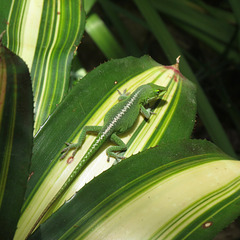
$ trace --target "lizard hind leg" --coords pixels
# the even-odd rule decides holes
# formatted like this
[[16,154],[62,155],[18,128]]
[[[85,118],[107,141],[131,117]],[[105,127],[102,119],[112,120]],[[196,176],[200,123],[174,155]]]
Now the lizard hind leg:
[[114,157],[116,160],[115,164],[119,162],[121,160],[125,158],[125,157],[118,155],[120,154],[115,152],[120,152],[125,151],[127,150],[127,146],[126,145],[116,134],[117,133],[113,133],[111,136],[110,140],[117,144],[117,146],[113,146],[108,148],[106,151],[106,152],[108,156],[108,160],[106,161],[109,161],[110,157]]
[[74,150],[72,154],[72,158],[73,158],[79,149],[82,145],[86,137],[87,132],[99,133],[101,131],[102,127],[103,126],[84,126],[80,135],[77,143],[68,143],[66,142],[67,147],[62,150],[61,153],[63,153],[60,159],[62,159],[61,160],[65,158],[69,151],[74,149]]
[[130,94],[129,91],[128,93],[126,88],[123,92],[122,94],[120,91],[121,90],[117,90],[120,96],[119,96],[118,100],[121,101],[126,99],[126,97],[127,99]]

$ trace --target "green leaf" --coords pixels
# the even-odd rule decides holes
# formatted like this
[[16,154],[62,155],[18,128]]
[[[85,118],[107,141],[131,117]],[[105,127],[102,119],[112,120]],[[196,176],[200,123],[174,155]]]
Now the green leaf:
[[[218,52],[222,54],[232,40],[230,39],[234,36],[235,29],[233,25],[228,23],[223,17],[221,19],[210,16],[202,9],[197,5],[195,5],[191,2],[185,0],[181,1],[169,0],[164,0],[160,2],[155,0],[151,0],[152,4],[162,13],[168,16],[178,27],[183,29],[187,32],[201,40]],[[238,53],[235,45],[234,48],[229,51],[228,57],[237,61],[239,61]],[[215,12],[219,9],[216,7]]]
[[[231,6],[233,12],[237,23],[239,26],[240,22],[240,15],[239,17],[240,11],[239,2],[235,0],[230,0],[229,2]],[[238,31],[238,50],[240,47],[240,34]]]
[[[216,115],[205,94],[190,66],[186,60],[183,55],[181,62],[181,65],[183,74],[196,84],[197,88],[197,92],[198,112],[209,134],[214,142],[223,150],[230,155],[235,157],[236,155],[232,146],[223,128]],[[151,31],[154,35],[170,61],[173,61],[176,55],[181,55],[181,52],[173,37],[172,37],[165,24],[154,7],[153,7],[149,1],[145,0],[133,0],[141,12],[145,19],[148,24]]]
[[32,135],[33,129],[33,101],[30,75],[27,66],[21,59],[8,49],[2,46],[0,38],[0,224],[1,226],[0,235],[2,239],[12,239],[16,228],[17,222],[20,216],[20,212],[24,199],[29,171],[32,148],[32,143],[33,139]]
[[105,172],[90,182],[75,195],[71,201],[65,203],[55,214],[39,227],[30,239],[130,239],[213,239],[216,233],[235,219],[240,213],[239,207],[240,201],[240,162],[233,159],[222,152],[214,145],[209,142],[200,140],[185,140],[163,145],[150,149],[129,158]]
[[12,0],[0,9],[0,15],[5,16],[2,20],[5,24],[5,26],[1,24],[2,28],[7,30],[7,45],[10,49],[21,57],[27,64],[30,70],[31,74],[34,95],[35,107],[35,127],[34,134],[38,131],[40,127],[56,107],[63,98],[68,90],[69,83],[70,65],[75,51],[80,42],[81,37],[84,29],[85,20],[85,16],[81,0],[65,1],[66,0],[44,1],[40,0],[34,1],[22,1]]
[[126,56],[125,52],[120,45],[113,35],[102,20],[100,18],[97,14],[93,14],[88,17],[88,19],[86,25],[86,31],[94,41],[96,44],[108,59],[115,58],[120,58]]
[[86,14],[88,14],[96,2],[98,0],[84,0],[84,7]]
[[113,28],[117,33],[117,34],[123,43],[125,48],[127,51],[128,55],[138,57],[142,55],[142,54],[135,41],[132,36],[130,32],[125,25],[122,20],[118,15],[118,13],[116,9],[115,9],[117,5],[114,3],[108,0],[99,0],[99,2],[105,13],[108,17],[113,26]]
[[[102,125],[104,116],[109,109],[118,102],[118,97],[117,88],[122,92],[125,88],[130,92],[134,91],[138,86],[151,82],[168,87],[168,91],[164,96],[162,101],[156,103],[153,107],[155,113],[147,123],[141,115],[138,119],[133,129],[121,137],[128,147],[124,156],[128,157],[138,152],[166,141],[173,141],[180,139],[189,138],[193,127],[196,109],[195,94],[195,86],[188,80],[182,76],[178,69],[178,64],[171,66],[166,66],[160,65],[147,56],[138,59],[131,57],[118,60],[113,60],[101,65],[85,76],[72,90],[59,106],[35,138],[31,170],[34,173],[31,178],[28,185],[25,203],[23,209],[23,213],[19,222],[18,231],[16,237],[21,238],[26,234],[56,193],[59,190],[87,150],[94,139],[94,136],[88,136],[83,145],[71,164],[67,164],[66,160],[59,161],[60,153],[64,147],[66,142],[76,142],[83,126],[88,125]],[[55,206],[50,211],[54,211],[67,199],[68,199],[87,182],[105,170],[111,167],[115,160],[107,161],[106,150],[106,144],[77,178],[68,190]]]

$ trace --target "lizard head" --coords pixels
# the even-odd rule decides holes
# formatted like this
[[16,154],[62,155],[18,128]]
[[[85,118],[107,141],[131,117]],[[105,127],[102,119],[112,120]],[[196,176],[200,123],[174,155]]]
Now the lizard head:
[[145,97],[144,101],[146,104],[151,101],[155,99],[159,99],[166,93],[167,89],[166,87],[161,86],[151,83],[149,83],[145,85],[145,94],[144,99]]

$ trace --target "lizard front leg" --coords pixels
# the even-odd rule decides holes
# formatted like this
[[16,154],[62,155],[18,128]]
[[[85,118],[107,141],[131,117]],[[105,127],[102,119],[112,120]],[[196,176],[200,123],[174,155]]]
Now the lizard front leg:
[[126,145],[116,134],[117,133],[113,133],[110,138],[110,140],[117,144],[119,146],[115,146],[109,147],[106,151],[106,152],[108,156],[108,162],[110,157],[114,157],[116,160],[117,163],[120,160],[126,158],[118,155],[120,154],[118,153],[114,153],[116,152],[120,152],[125,151],[127,150],[127,146]]
[[75,149],[73,153],[72,154],[72,158],[73,158],[79,149],[82,145],[86,137],[87,132],[99,133],[101,131],[102,127],[103,126],[84,126],[80,135],[77,143],[68,143],[66,142],[67,147],[62,150],[61,153],[65,153],[60,158],[61,160],[65,158],[69,151]]
[[147,108],[147,109],[142,105],[141,104],[140,110],[143,115],[145,118],[149,119],[152,114],[156,114],[155,113],[151,111],[151,108]]

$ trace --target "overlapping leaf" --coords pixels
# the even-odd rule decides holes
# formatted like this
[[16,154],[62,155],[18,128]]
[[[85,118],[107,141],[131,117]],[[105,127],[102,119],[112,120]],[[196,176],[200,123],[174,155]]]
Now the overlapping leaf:
[[226,155],[209,142],[200,140],[184,140],[150,149],[131,157],[115,166],[92,181],[79,191],[71,201],[65,204],[34,233],[31,239],[51,239],[55,238],[68,239],[178,239],[212,239],[224,227],[233,221],[240,213],[238,206],[240,202],[240,162]]
[[21,59],[9,50],[1,45],[1,38],[0,40],[0,225],[1,223],[0,233],[1,239],[12,239],[13,236],[16,229],[17,222],[20,216],[20,212],[23,201],[26,188],[32,150],[33,116],[33,101],[30,74],[26,65]]

